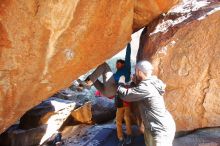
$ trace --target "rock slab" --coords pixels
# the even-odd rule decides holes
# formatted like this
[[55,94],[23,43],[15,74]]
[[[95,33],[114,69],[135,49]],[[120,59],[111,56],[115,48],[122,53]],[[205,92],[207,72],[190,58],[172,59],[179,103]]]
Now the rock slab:
[[[146,5],[148,1],[130,0],[108,0],[104,1],[96,0],[91,1],[85,0],[46,0],[42,1],[38,0],[1,0],[0,3],[0,133],[12,124],[16,122],[27,110],[38,104],[43,100],[52,95],[62,88],[69,86],[72,81],[89,70],[102,63],[104,60],[108,59],[124,48],[130,40],[130,36],[132,32],[137,30],[146,25],[154,18],[172,6],[176,0],[167,0],[161,4],[161,0],[151,0],[151,5]],[[167,5],[162,5],[167,1]],[[141,3],[145,3],[143,8]]]
[[220,126],[220,58],[220,3],[216,1],[198,1],[194,0],[192,1],[187,1],[180,4],[172,9],[165,15],[152,22],[142,33],[139,51],[137,58],[140,60],[148,59],[153,63],[155,70],[155,74],[167,84],[165,99],[167,107],[174,117],[175,119],[178,131],[182,131],[191,130],[204,127],[211,127]]

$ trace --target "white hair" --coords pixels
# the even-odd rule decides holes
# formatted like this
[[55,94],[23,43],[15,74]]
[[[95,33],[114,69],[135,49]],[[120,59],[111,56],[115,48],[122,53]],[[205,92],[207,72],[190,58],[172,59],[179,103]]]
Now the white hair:
[[148,61],[144,60],[145,61],[141,61],[136,64],[136,69],[140,70],[141,71],[145,74],[147,75],[151,75],[153,70],[153,68],[152,64]]

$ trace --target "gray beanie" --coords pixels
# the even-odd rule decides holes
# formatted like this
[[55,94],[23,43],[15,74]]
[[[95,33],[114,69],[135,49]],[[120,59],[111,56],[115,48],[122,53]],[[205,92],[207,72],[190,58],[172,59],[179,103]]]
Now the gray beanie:
[[153,68],[152,64],[148,61],[144,60],[146,61],[141,61],[136,64],[136,68],[143,72],[143,73],[147,73],[146,74],[150,71],[152,72]]

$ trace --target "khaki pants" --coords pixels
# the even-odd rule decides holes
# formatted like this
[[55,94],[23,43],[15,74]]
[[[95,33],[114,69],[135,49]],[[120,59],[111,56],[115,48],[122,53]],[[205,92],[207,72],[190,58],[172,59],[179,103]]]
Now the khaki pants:
[[117,134],[119,140],[122,140],[123,138],[123,131],[122,126],[123,120],[125,120],[126,126],[126,133],[127,135],[131,135],[132,133],[131,124],[130,113],[131,115],[130,111],[130,107],[120,107],[122,108],[117,108],[116,117]]

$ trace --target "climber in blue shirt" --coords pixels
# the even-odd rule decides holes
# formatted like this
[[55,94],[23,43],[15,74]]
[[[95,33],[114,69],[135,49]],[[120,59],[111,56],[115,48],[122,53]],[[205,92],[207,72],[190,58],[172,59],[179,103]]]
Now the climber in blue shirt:
[[127,46],[126,51],[125,60],[119,59],[118,61],[117,59],[116,66],[117,70],[115,74],[114,72],[114,76],[113,74],[116,83],[118,83],[119,79],[121,76],[125,76],[125,82],[129,82],[130,81],[131,71],[131,58],[130,60],[131,53],[131,49],[130,42]]
[[[120,77],[124,76],[125,80],[125,82],[129,82],[130,81],[131,67],[130,57],[131,55],[131,49],[130,42],[127,46],[125,58],[125,61],[120,59],[121,60],[117,60],[116,65],[117,70],[116,73],[113,73],[108,64],[105,62],[97,67],[94,71],[94,72],[92,73],[86,78],[85,82],[87,86],[89,86],[94,85],[104,96],[109,97],[115,96],[117,92],[116,91],[117,85],[120,78]],[[103,82],[99,81],[99,79],[98,79],[101,75],[103,78]]]
[[[116,116],[117,134],[119,141],[118,146],[122,146],[124,143],[129,144],[131,143],[131,136],[132,132],[131,128],[130,111],[129,103],[124,101],[117,96],[116,97],[118,82],[122,79],[126,81],[124,82],[128,82],[130,81],[131,69],[131,58],[130,60],[131,52],[131,47],[130,42],[127,46],[126,51],[125,60],[119,59],[116,63],[116,67],[117,71],[113,74],[109,66],[106,62],[98,66],[93,73],[89,75],[85,81],[87,86],[95,85],[93,86],[97,87],[95,88],[101,92],[101,94],[112,99],[113,98],[115,98],[115,105],[117,108]],[[123,120],[125,120],[126,126],[126,132],[127,136],[125,140],[124,141],[124,137],[122,127]],[[103,82],[99,81],[98,77],[102,76],[103,78]]]

